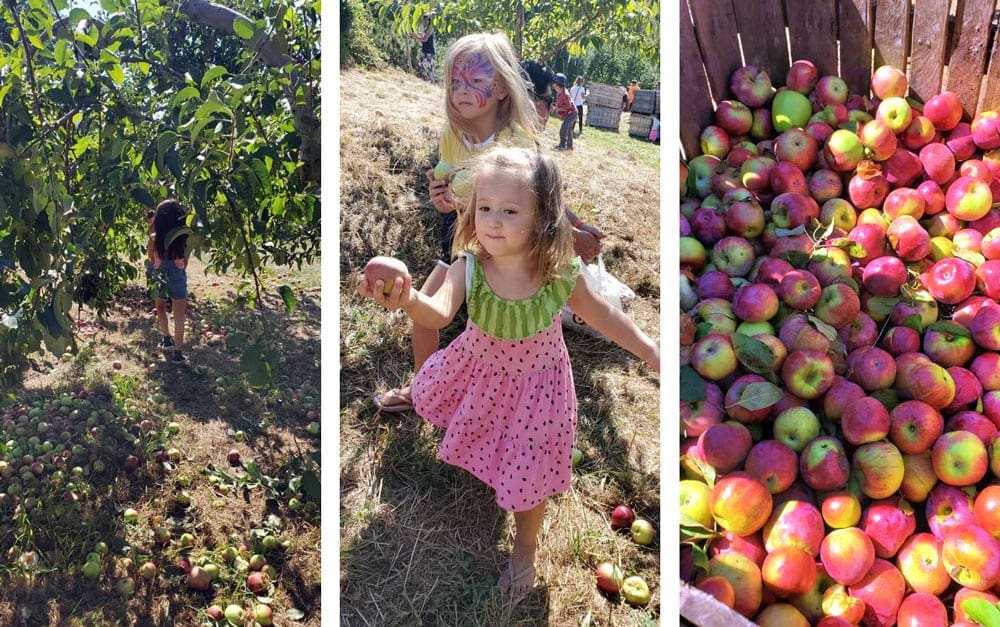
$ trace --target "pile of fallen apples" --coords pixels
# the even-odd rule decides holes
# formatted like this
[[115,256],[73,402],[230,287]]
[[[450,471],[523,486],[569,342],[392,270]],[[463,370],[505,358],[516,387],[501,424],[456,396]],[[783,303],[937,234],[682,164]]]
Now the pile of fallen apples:
[[681,577],[761,625],[944,625],[1000,624],[1000,516],[1000,207],[1000,114],[989,110],[968,118],[955,94],[945,91],[921,103],[909,97],[906,74],[884,65],[871,77],[871,94],[852,94],[839,76],[819,76],[814,64],[799,59],[776,91],[766,71],[750,66],[738,68],[729,81],[733,99],[718,103],[714,123],[701,132],[702,154],[681,165],[680,267],[681,337]]
[[[650,590],[645,580],[639,575],[626,576],[618,565],[610,561],[603,561],[597,565],[595,572],[598,589],[613,595],[620,594],[629,604],[641,606],[646,605],[650,598]],[[651,544],[655,537],[655,529],[648,520],[636,516],[633,510],[626,505],[619,505],[612,512],[610,518],[611,527],[616,530],[628,530],[632,540],[638,544],[645,545]]]

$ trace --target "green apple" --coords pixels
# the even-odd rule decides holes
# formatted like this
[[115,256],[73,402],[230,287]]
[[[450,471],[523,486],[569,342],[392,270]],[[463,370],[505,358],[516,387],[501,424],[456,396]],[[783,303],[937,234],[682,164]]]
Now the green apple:
[[651,523],[647,520],[641,518],[637,518],[630,527],[631,536],[634,541],[639,544],[646,545],[650,544],[653,540],[655,536],[655,531]]
[[797,453],[801,453],[808,443],[818,436],[820,431],[820,421],[814,412],[806,407],[797,406],[788,408],[778,415],[774,422],[773,430],[775,439],[786,445]]
[[451,164],[441,159],[434,168],[433,175],[436,180],[440,180],[449,178],[452,172],[452,168]]
[[230,604],[224,609],[224,615],[227,621],[228,622],[233,625],[243,625],[244,621],[244,610],[240,605]]
[[84,565],[82,569],[83,575],[89,579],[96,579],[100,574],[101,568],[101,564],[99,560],[88,560]]
[[799,92],[791,90],[784,90],[779,92],[774,96],[771,107],[773,128],[776,132],[780,133],[792,128],[800,128],[805,126],[812,113],[812,106],[807,97]]
[[649,602],[650,592],[647,584],[640,576],[629,576],[621,583],[621,593],[630,604],[637,605],[644,605]]
[[573,467],[577,467],[581,461],[582,463],[583,458],[583,454],[581,450],[574,447],[572,451],[572,458],[571,462]]
[[679,491],[679,502],[680,512],[688,518],[709,529],[713,528],[713,519],[710,508],[711,488],[704,482],[691,479],[680,480]]

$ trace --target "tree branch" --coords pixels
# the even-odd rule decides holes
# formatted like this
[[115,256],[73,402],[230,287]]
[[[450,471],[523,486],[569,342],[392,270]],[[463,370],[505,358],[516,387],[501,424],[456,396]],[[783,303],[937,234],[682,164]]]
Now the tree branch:
[[14,23],[20,34],[19,38],[25,55],[27,77],[33,96],[33,103],[36,117],[41,120],[42,114],[40,106],[39,97],[33,69],[33,51],[27,41],[27,36],[20,20],[19,10],[15,5],[13,0],[6,0],[6,4],[11,13]]
[[[299,175],[303,181],[321,183],[321,153],[320,122],[313,106],[313,88],[302,76],[298,62],[282,52],[274,41],[263,32],[259,32],[247,43],[251,50],[258,54],[267,66],[273,68],[291,67],[290,75],[291,86],[285,88],[285,96],[293,113],[295,127],[301,139],[299,158],[303,165]],[[178,10],[192,21],[235,36],[234,22],[241,18],[254,22],[235,10],[203,0],[183,0]],[[302,105],[296,95],[302,91]]]

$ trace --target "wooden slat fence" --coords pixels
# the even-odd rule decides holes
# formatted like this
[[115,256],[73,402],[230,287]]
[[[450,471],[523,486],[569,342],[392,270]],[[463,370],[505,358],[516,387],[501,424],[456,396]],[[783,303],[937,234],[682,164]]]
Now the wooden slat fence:
[[732,97],[728,90],[729,76],[741,65],[754,64],[767,70],[776,86],[783,84],[791,60],[805,58],[816,64],[821,75],[836,74],[844,78],[852,92],[868,94],[872,69],[887,63],[906,70],[911,85],[910,96],[922,101],[945,89],[957,93],[969,120],[976,112],[1000,108],[1000,40],[997,36],[998,0],[680,0],[680,141],[688,159],[699,154],[698,139],[701,129],[712,121],[715,103]]

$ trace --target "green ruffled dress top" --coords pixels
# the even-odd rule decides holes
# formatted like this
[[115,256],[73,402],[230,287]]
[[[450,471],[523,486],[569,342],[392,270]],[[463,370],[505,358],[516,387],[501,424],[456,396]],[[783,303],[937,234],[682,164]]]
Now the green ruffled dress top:
[[466,285],[466,303],[469,317],[477,327],[496,338],[510,340],[525,339],[551,326],[554,318],[568,299],[583,268],[582,262],[578,257],[574,257],[559,278],[544,284],[534,295],[522,300],[507,300],[494,293],[487,282],[481,265],[472,254],[464,254],[471,269],[471,276]]

